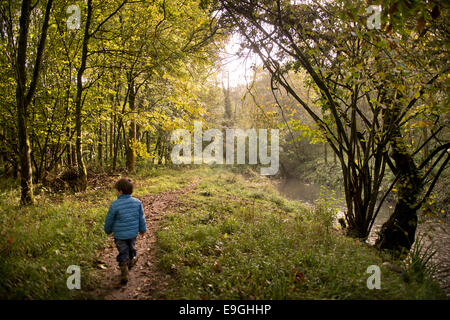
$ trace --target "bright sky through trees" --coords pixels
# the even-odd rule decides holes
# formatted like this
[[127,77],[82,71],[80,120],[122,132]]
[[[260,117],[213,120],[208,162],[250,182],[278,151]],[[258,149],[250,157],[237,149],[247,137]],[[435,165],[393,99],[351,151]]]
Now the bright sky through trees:
[[261,66],[262,64],[261,60],[255,55],[246,50],[242,51],[240,47],[241,40],[238,34],[233,34],[226,45],[225,50],[221,55],[223,57],[221,71],[219,74],[219,81],[227,86],[228,76],[229,78],[229,83],[230,87],[234,87],[248,83],[252,80],[254,73],[253,69],[254,65]]

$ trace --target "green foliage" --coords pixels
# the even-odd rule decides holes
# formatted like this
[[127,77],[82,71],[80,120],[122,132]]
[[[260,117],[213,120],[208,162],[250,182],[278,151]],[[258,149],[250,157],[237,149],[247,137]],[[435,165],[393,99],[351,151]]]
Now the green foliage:
[[335,190],[329,190],[325,187],[321,185],[321,189],[319,197],[315,202],[314,211],[314,215],[318,222],[324,225],[328,234],[330,228],[332,227],[336,220],[339,209],[338,208],[338,204],[343,200],[337,199]]

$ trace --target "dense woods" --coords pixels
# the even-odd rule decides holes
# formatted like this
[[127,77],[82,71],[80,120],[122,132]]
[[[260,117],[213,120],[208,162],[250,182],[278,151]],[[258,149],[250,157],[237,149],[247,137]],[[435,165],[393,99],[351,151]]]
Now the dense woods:
[[32,185],[44,181],[52,171],[55,175],[65,169],[74,168],[77,190],[86,190],[86,163],[94,163],[101,167],[107,162],[115,170],[120,159],[126,159],[126,169],[134,171],[135,155],[157,155],[160,162],[167,152],[167,133],[181,121],[198,115],[201,105],[194,98],[216,57],[218,49],[212,40],[220,42],[221,35],[213,16],[199,6],[197,2],[135,2],[119,1],[115,2],[81,3],[81,29],[68,28],[68,16],[65,9],[72,3],[61,1],[37,2],[31,11],[31,1],[20,3],[4,1],[2,5],[2,66],[3,70],[2,93],[2,138],[5,143],[2,150],[4,170],[15,176],[20,175],[22,182],[22,203],[33,203]]
[[[448,61],[449,37],[448,3],[440,0],[335,1],[243,0],[164,0],[144,1],[0,0],[0,175],[20,184],[20,206],[24,208],[36,206],[35,194],[90,192],[90,177],[98,174],[131,176],[145,170],[173,168],[170,154],[174,145],[170,134],[177,129],[193,129],[195,121],[202,121],[205,128],[279,129],[280,135],[280,171],[275,178],[305,178],[308,163],[315,163],[327,180],[328,186],[342,191],[345,207],[342,225],[346,236],[366,241],[385,201],[393,200],[393,211],[378,233],[375,248],[388,251],[398,258],[408,254],[417,238],[417,227],[421,217],[441,218],[447,216],[449,198],[450,102],[448,96],[450,73]],[[247,72],[246,82],[232,83],[223,56],[232,37],[239,39],[238,61],[256,59],[253,65],[241,65]],[[380,26],[368,25],[374,11],[368,11],[369,5],[381,5]]]

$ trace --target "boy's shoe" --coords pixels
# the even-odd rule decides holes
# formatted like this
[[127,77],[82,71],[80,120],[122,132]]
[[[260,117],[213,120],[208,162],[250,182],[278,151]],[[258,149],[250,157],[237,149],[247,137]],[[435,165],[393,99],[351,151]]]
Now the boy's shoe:
[[128,282],[128,263],[125,261],[121,262],[119,264],[121,272],[121,279],[120,283],[124,285],[125,284]]
[[138,259],[138,257],[136,257],[132,258],[130,261],[129,259],[128,265],[128,269],[131,270],[132,268],[133,267],[134,267]]

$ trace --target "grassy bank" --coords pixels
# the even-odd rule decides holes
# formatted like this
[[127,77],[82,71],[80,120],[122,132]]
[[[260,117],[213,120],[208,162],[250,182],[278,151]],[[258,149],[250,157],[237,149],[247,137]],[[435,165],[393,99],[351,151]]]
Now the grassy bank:
[[[157,236],[158,256],[158,268],[171,276],[170,283],[154,295],[169,299],[323,299],[374,299],[443,298],[441,291],[430,281],[404,283],[397,274],[385,269],[377,252],[358,241],[341,236],[338,231],[325,226],[330,217],[326,206],[319,212],[313,212],[297,202],[289,201],[279,195],[269,180],[249,171],[244,175],[219,168],[202,168],[175,170],[165,168],[155,169],[146,168],[133,177],[136,183],[134,196],[138,197],[186,187],[194,180],[198,182],[195,189],[181,196],[178,203],[168,211],[161,223]],[[23,208],[19,206],[19,190],[15,182],[7,181],[0,189],[0,299],[79,299],[92,298],[89,293],[98,283],[95,270],[98,250],[103,247],[107,238],[103,231],[103,222],[110,202],[116,198],[109,182],[99,186],[93,185],[84,193],[49,194],[43,192],[36,197],[36,206]],[[66,285],[68,265],[80,265],[83,291],[68,290]],[[368,290],[366,284],[368,266],[373,264],[382,266],[381,290]]]
[[[172,281],[166,290],[159,293],[162,298],[177,299],[431,299],[444,297],[436,285],[428,280],[406,283],[396,274],[382,266],[383,261],[377,252],[356,240],[344,237],[332,228],[326,231],[325,222],[328,212],[312,212],[297,202],[288,201],[279,195],[268,180],[257,176],[247,177],[221,170],[210,171],[194,191],[183,196],[179,205],[167,214],[158,234],[159,266],[162,271],[172,275]],[[369,265],[379,265],[382,271],[381,290],[368,290],[366,283],[369,276],[366,271]]]

